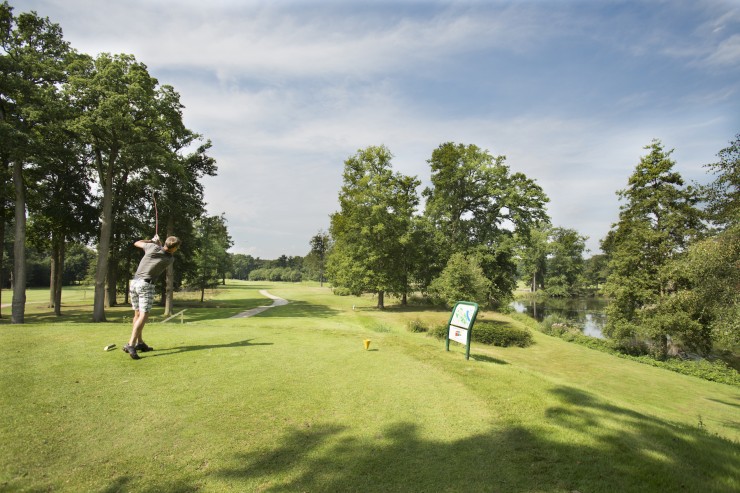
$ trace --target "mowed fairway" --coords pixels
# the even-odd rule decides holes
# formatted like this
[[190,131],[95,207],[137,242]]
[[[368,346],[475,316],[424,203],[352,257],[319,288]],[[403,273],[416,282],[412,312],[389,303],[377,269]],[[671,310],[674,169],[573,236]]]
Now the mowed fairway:
[[[405,330],[409,320],[446,323],[448,312],[418,308],[374,310],[374,298],[334,297],[327,288],[298,284],[232,282],[201,307],[197,301],[181,300],[174,311],[187,307],[184,318],[146,326],[145,340],[157,350],[134,362],[120,349],[130,334],[126,307],[111,309],[110,324],[83,323],[85,308],[52,323],[46,308],[28,309],[26,325],[9,325],[7,307],[0,328],[0,424],[0,491],[112,491],[403,492],[620,492],[671,491],[734,492],[740,489],[740,390],[628,361],[535,333],[536,344],[526,349],[474,346],[468,362],[460,346],[446,353],[443,342]],[[258,293],[262,288],[291,302],[249,318],[225,318],[242,311],[272,302]],[[486,312],[482,317],[517,324],[504,316]],[[117,343],[115,351],[103,352],[104,345]],[[364,350],[363,339],[372,339],[370,350]]]

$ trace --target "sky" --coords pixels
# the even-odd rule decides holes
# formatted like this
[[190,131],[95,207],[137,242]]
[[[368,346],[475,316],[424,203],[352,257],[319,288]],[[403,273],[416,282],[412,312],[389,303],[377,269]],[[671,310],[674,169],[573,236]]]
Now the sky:
[[171,85],[180,94],[186,126],[214,143],[210,155],[217,160],[218,176],[203,179],[208,214],[225,214],[234,245],[231,251],[265,259],[308,254],[310,237],[329,227],[330,214],[337,212],[344,161],[364,147],[384,145],[393,153],[393,170],[422,180],[419,192],[430,183],[429,157],[442,142],[473,144],[505,159],[506,166],[536,181],[550,199],[548,210],[554,226],[574,229],[587,238],[588,255],[600,253],[600,242],[618,218],[620,202],[615,192],[624,187],[653,138],[662,141],[687,183],[713,180],[705,166],[740,133],[740,0],[601,1],[597,0],[444,1],[118,0],[9,0],[16,14],[33,10],[61,26],[65,39],[77,50],[94,56],[104,52],[133,54],[161,84]]

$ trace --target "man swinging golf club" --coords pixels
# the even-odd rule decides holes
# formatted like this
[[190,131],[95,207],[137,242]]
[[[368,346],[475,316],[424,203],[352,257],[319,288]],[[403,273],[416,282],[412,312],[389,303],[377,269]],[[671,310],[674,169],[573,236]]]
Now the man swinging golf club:
[[144,253],[134,277],[129,286],[129,294],[134,312],[132,333],[128,344],[123,347],[123,351],[127,352],[133,359],[140,359],[138,351],[145,352],[153,350],[142,340],[142,332],[153,303],[155,281],[174,261],[174,254],[178,249],[181,242],[179,238],[171,236],[166,239],[163,247],[156,233],[152,240],[140,240],[135,242],[134,246],[143,249]]

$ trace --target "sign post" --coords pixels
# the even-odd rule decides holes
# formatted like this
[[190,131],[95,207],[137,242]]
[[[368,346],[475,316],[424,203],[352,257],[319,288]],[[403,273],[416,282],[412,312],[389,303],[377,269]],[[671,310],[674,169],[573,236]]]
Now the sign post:
[[472,339],[472,330],[478,311],[479,307],[477,303],[464,301],[456,302],[448,323],[448,328],[446,340],[446,350],[449,351],[450,339],[466,346],[466,360],[469,360],[471,337]]

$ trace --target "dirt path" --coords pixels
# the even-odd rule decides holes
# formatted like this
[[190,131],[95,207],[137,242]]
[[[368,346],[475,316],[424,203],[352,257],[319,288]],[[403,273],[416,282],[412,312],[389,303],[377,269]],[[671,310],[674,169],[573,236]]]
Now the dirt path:
[[265,290],[260,290],[260,294],[269,298],[273,300],[273,303],[271,305],[258,307],[238,314],[231,317],[232,318],[245,318],[253,316],[273,307],[285,305],[289,303],[287,300],[278,297],[271,294]]

